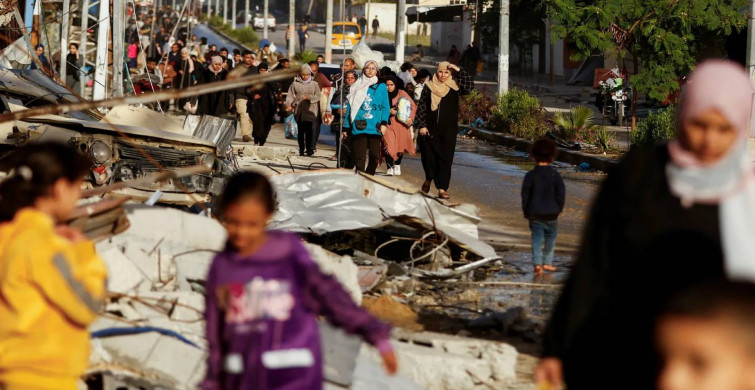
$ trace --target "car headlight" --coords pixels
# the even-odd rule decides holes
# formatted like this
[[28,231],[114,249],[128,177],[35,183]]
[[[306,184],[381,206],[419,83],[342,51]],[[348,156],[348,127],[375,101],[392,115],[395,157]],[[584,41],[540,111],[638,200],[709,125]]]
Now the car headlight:
[[99,140],[92,143],[89,149],[90,156],[96,163],[100,164],[104,164],[112,158],[113,154],[111,148],[104,142]]
[[212,154],[209,153],[202,155],[200,159],[200,164],[205,166],[210,169],[214,169],[215,160],[215,156]]

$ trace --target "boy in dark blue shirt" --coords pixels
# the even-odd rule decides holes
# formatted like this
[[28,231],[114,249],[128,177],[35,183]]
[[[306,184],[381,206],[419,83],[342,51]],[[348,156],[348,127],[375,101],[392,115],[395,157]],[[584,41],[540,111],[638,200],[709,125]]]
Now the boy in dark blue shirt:
[[[533,145],[531,151],[531,156],[535,161],[536,165],[534,169],[526,174],[523,183],[521,192],[524,217],[528,219],[531,232],[533,261],[536,275],[545,271],[555,271],[556,269],[553,265],[555,242],[558,231],[558,216],[563,210],[565,202],[565,185],[560,175],[551,165],[555,159],[557,151],[554,141],[544,138],[536,141]],[[543,255],[543,240],[545,245],[545,255]]]

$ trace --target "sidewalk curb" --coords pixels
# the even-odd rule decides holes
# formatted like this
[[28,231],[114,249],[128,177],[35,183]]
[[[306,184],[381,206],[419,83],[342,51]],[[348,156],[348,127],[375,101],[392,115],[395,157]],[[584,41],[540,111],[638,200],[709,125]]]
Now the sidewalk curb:
[[[497,132],[460,125],[461,133],[469,136],[496,144],[516,148],[522,151],[528,151],[533,142],[528,140],[502,134]],[[600,157],[580,152],[559,148],[558,161],[560,161],[575,165],[583,163],[587,163],[593,168],[605,172],[612,170],[619,162],[612,159]]]
[[237,45],[238,46],[243,50],[248,50],[253,52],[257,49],[253,49],[239,42],[238,41],[219,30],[214,27],[208,23],[204,24],[211,30],[225,39],[230,41]]

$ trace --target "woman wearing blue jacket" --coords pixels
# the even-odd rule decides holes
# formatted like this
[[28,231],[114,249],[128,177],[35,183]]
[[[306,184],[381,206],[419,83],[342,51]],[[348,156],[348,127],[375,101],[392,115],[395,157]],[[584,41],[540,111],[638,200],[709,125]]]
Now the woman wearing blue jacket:
[[[344,120],[344,126],[351,128],[353,151],[357,170],[373,175],[375,174],[382,151],[382,134],[386,131],[390,116],[390,104],[386,87],[384,83],[378,83],[378,64],[374,61],[369,61],[364,64],[362,75],[350,88],[348,99],[347,111]],[[367,152],[369,155],[369,162],[365,168]]]

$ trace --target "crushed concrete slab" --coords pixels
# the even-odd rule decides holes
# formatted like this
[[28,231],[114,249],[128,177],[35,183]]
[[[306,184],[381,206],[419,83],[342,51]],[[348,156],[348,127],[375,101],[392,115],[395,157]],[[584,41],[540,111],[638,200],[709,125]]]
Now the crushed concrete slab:
[[146,360],[146,366],[174,381],[177,389],[197,388],[198,382],[190,384],[190,381],[195,380],[195,371],[200,370],[204,367],[206,359],[206,352],[183,342],[175,338],[166,336],[160,336],[151,353]]
[[109,276],[107,283],[107,290],[111,292],[122,293],[124,294],[129,293],[144,281],[144,277],[136,265],[117,248],[113,247],[98,254],[103,259],[107,266]]
[[287,162],[289,158],[292,158],[298,155],[298,151],[295,148],[289,147],[262,146],[246,145],[242,147],[238,146],[234,148],[238,151],[239,155],[247,159],[254,161],[268,161]]
[[361,304],[362,298],[362,292],[358,282],[358,268],[349,256],[340,256],[324,249],[320,246],[311,244],[304,242],[305,246],[308,250],[312,258],[324,273],[329,274],[336,278],[344,287],[351,296],[355,303]]
[[[443,390],[452,390],[502,388],[516,380],[516,363],[518,354],[515,348],[507,344],[490,341],[425,332],[421,333],[414,333],[397,330],[394,335],[405,342],[394,343],[400,363],[400,372],[413,380],[424,388]],[[451,371],[446,367],[454,367]]]

